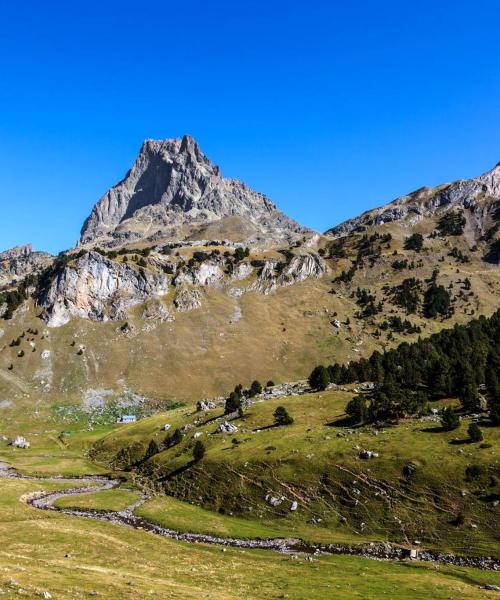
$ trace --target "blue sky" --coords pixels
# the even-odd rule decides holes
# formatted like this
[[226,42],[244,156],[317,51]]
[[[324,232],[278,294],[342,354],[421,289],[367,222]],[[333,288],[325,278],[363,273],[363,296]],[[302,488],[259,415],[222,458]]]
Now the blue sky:
[[152,0],[143,4],[127,0],[26,2],[0,2],[0,80],[0,249],[31,241],[37,248],[57,252],[75,244],[82,222],[101,195],[127,172],[144,138],[177,137],[189,132],[226,175],[240,178],[255,189],[267,194],[280,208],[304,224],[321,230],[418,187],[477,175],[500,161],[500,4],[496,0],[454,1],[312,1],[308,3],[255,0],[249,3]]

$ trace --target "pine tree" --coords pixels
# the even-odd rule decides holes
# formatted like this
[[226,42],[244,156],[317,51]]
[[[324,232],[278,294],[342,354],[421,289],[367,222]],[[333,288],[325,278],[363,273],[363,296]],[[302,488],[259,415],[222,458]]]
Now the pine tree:
[[205,446],[202,441],[198,440],[196,440],[193,450],[193,457],[196,463],[197,462],[199,461],[204,457],[206,450]]
[[444,430],[450,431],[459,427],[460,421],[458,416],[455,412],[452,407],[446,407],[443,411],[441,419],[441,423]]
[[283,426],[290,425],[294,422],[293,418],[289,415],[285,407],[279,405],[274,412],[273,415],[275,419],[275,424],[279,426]]
[[145,461],[155,455],[159,453],[159,448],[157,442],[153,439],[152,439],[149,444],[145,454],[144,459]]
[[469,382],[459,391],[458,397],[464,409],[469,412],[474,412],[480,409],[480,402],[479,395],[477,387],[473,382]]
[[330,382],[330,378],[328,369],[323,366],[318,366],[314,368],[309,377],[309,384],[312,389],[319,390],[325,390]]
[[367,418],[368,413],[366,401],[365,396],[359,395],[350,400],[346,406],[345,410],[346,414],[350,416],[355,423],[363,423]]
[[251,385],[249,392],[249,396],[252,397],[262,393],[262,386],[260,382],[256,380],[254,380]]
[[175,446],[181,442],[183,438],[183,434],[181,430],[178,428],[176,428],[173,433],[165,438],[164,443],[167,448],[171,448]]
[[423,237],[420,233],[415,233],[408,237],[405,241],[404,248],[407,250],[414,250],[419,253],[423,247]]
[[479,442],[483,440],[483,436],[481,430],[477,424],[475,423],[471,423],[468,428],[468,434],[471,441],[472,442]]
[[241,406],[241,396],[236,391],[232,391],[226,400],[225,405],[225,414],[230,414],[234,412],[238,411]]

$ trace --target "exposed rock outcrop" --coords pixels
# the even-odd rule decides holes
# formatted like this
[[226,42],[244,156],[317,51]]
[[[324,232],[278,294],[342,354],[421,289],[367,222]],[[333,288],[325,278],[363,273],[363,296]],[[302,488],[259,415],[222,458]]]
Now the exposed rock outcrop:
[[305,280],[309,278],[320,278],[325,274],[327,269],[326,265],[319,255],[311,252],[311,253],[294,256],[289,263],[282,267],[280,272],[277,272],[280,267],[278,262],[270,260],[266,261],[262,269],[256,282],[252,285],[252,289],[264,294],[269,294],[281,287],[286,287]]
[[202,262],[198,267],[191,269],[185,268],[177,274],[174,280],[174,284],[177,285],[189,284],[203,286],[215,286],[220,284],[224,277],[223,271],[217,263],[210,261]]
[[303,227],[276,209],[275,205],[263,195],[255,192],[238,180],[224,178],[219,168],[210,162],[193,138],[185,136],[181,139],[153,140],[145,141],[133,166],[124,179],[108,191],[97,203],[83,226],[80,240],[81,244],[119,245],[125,241],[143,239],[158,240],[162,238],[183,239],[188,235],[206,227],[209,223],[231,218],[231,233],[239,231],[243,239],[289,240],[312,235],[311,230]]
[[176,308],[180,312],[187,312],[201,307],[202,303],[202,295],[200,291],[194,288],[186,286],[182,286],[177,289],[173,302]]
[[155,300],[147,303],[141,316],[141,320],[151,320],[157,322],[171,322],[175,320],[173,316],[165,305],[159,300]]
[[129,264],[117,263],[102,256],[96,252],[89,252],[77,259],[74,265],[68,265],[58,272],[46,289],[42,291],[38,299],[38,304],[46,310],[43,317],[49,326],[54,327],[65,324],[72,317],[100,321],[124,319],[128,309],[149,299],[166,295],[168,291],[168,278],[162,274],[151,274],[143,270],[137,270]]

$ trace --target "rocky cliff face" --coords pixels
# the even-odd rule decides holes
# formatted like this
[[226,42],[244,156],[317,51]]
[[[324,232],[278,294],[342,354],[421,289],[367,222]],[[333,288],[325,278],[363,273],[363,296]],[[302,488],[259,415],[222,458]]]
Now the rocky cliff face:
[[266,261],[266,262],[256,282],[253,284],[252,289],[264,294],[268,294],[273,292],[280,287],[286,287],[310,278],[321,278],[327,271],[326,265],[317,253],[308,253],[294,256],[288,264],[281,268],[276,261]]
[[55,327],[63,325],[73,317],[101,321],[125,319],[128,309],[149,299],[164,296],[168,291],[168,278],[162,274],[152,274],[123,263],[118,263],[107,259],[95,252],[90,252],[77,259],[74,265],[64,267],[50,283],[47,289],[43,290],[38,299],[38,303],[45,311],[43,317],[49,326]]
[[500,164],[477,178],[446,184],[433,188],[422,188],[408,195],[402,196],[387,205],[366,212],[355,218],[344,222],[328,230],[325,235],[336,237],[347,235],[361,226],[374,226],[389,222],[400,221],[407,227],[411,227],[424,218],[431,218],[440,215],[449,210],[466,210],[465,216],[472,230],[476,232],[477,237],[483,235],[491,224],[498,219],[500,196]]
[[[162,261],[160,254],[152,253],[142,267],[119,258],[112,260],[95,251],[90,251],[58,268],[39,293],[36,303],[43,309],[42,318],[51,327],[58,327],[65,324],[73,317],[96,321],[125,320],[130,316],[130,309],[138,305],[144,305],[141,315],[142,320],[163,322],[174,319],[174,311],[185,312],[195,310],[202,307],[207,288],[216,288],[234,298],[248,292],[267,294],[310,278],[321,278],[326,272],[326,265],[317,253],[309,251],[305,254],[292,255],[288,262],[267,261],[255,278],[255,270],[249,262],[242,261],[234,265],[231,258],[218,255],[191,266],[186,265],[182,260],[178,263]],[[162,298],[168,295],[169,285],[173,286],[172,304]]]
[[[205,228],[207,224],[226,220],[230,235],[238,235],[247,241],[280,241],[293,239],[312,233],[277,210],[274,204],[263,195],[253,191],[240,181],[223,177],[219,168],[211,163],[191,137],[187,136],[182,139],[146,140],[133,166],[124,179],[108,191],[95,206],[82,229],[80,243],[84,245],[95,244],[115,246],[131,241],[146,239],[152,241],[163,239],[179,240],[192,236],[200,227]],[[224,235],[225,231],[223,226],[218,233]]]

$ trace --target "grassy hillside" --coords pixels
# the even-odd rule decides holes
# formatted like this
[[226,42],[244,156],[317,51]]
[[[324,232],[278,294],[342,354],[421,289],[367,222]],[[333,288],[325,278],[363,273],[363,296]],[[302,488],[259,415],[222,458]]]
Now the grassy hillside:
[[[148,597],[163,598],[228,598],[243,597],[257,600],[287,597],[294,600],[321,599],[331,595],[340,599],[397,597],[403,599],[433,597],[438,599],[461,598],[473,599],[494,598],[495,593],[480,588],[486,583],[500,584],[498,573],[412,562],[396,564],[345,556],[323,557],[290,556],[264,551],[243,550],[187,544],[107,523],[93,521],[35,509],[19,501],[22,496],[33,491],[65,489],[69,484],[53,482],[27,481],[2,479],[0,501],[0,535],[2,539],[0,554],[0,588],[8,595],[39,598],[44,591],[61,600],[96,596],[106,599]],[[261,523],[206,511],[199,507],[171,499],[155,498],[142,509],[144,514],[186,530],[217,531],[224,535],[246,535],[257,533],[262,536],[283,534],[287,527],[271,529]],[[76,460],[77,450],[86,447],[85,436],[96,437],[92,434],[75,434],[65,451],[49,440],[24,452],[22,459],[11,449],[0,447],[0,459],[33,466],[33,471],[41,475],[51,475],[57,470],[71,474],[94,472],[95,467]],[[63,499],[70,505],[120,509],[136,498],[125,489]],[[76,467],[72,473],[66,461],[72,460]],[[119,436],[127,435],[127,430],[122,428]],[[45,465],[48,454],[53,460]],[[57,455],[62,466],[57,469]]]
[[[483,262],[481,249],[474,252],[467,236],[425,239],[421,252],[404,249],[405,239],[413,229],[429,234],[436,226],[427,220],[410,229],[394,223],[373,228],[380,238],[367,244],[360,232],[339,240],[321,242],[329,272],[321,279],[310,279],[267,295],[249,291],[238,298],[229,296],[226,289],[205,289],[202,308],[186,313],[173,312],[176,321],[164,323],[140,320],[144,308],[138,306],[122,331],[123,322],[96,323],[76,319],[61,328],[47,329],[37,317],[39,310],[29,302],[18,309],[12,320],[0,320],[0,414],[4,423],[0,433],[85,427],[88,423],[111,423],[119,413],[132,412],[142,415],[163,409],[177,401],[188,401],[226,393],[238,382],[248,385],[253,379],[280,382],[305,378],[315,364],[350,361],[417,336],[383,323],[396,317],[406,320],[424,336],[457,322],[463,323],[480,314],[490,315],[498,306],[500,268]],[[422,290],[416,311],[410,314],[395,302],[391,290],[409,278],[417,279],[425,291],[427,281],[438,267],[437,283],[450,291],[454,314],[430,319],[422,315]],[[371,296],[378,312],[367,316],[357,294],[358,288]],[[187,260],[195,249],[180,249],[180,259]],[[250,259],[278,254],[270,252],[251,254]],[[347,281],[340,276],[352,268],[354,261],[356,265]],[[171,310],[173,291],[164,301]],[[250,281],[233,285],[243,288]],[[148,268],[154,269],[153,254]],[[18,338],[20,345],[10,346]]]
[[44,591],[61,600],[96,596],[107,599],[149,597],[161,598],[199,598],[226,599],[242,597],[258,600],[285,597],[296,600],[324,598],[332,593],[337,598],[383,598],[396,594],[401,599],[432,596],[438,599],[457,598],[493,598],[495,593],[480,589],[484,583],[495,583],[499,579],[494,573],[447,567],[436,569],[432,565],[382,563],[351,557],[316,558],[311,562],[302,557],[297,560],[271,552],[236,550],[185,544],[104,523],[73,518],[59,514],[38,511],[19,502],[19,496],[33,490],[60,488],[61,484],[20,481],[3,481],[0,502],[0,534],[3,540],[0,555],[0,587],[8,594],[21,594],[27,598],[39,598]]
[[[134,464],[145,485],[154,487],[159,496],[141,508],[143,514],[167,525],[187,528],[194,523],[197,529],[219,531],[222,526],[250,537],[265,528],[273,532],[323,542],[339,540],[354,542],[376,539],[404,542],[417,539],[429,547],[473,554],[496,553],[499,512],[494,500],[499,497],[498,472],[498,428],[484,427],[484,443],[467,444],[467,419],[454,432],[444,432],[437,422],[415,419],[404,420],[395,426],[376,431],[370,427],[348,428],[343,425],[344,407],[351,394],[327,390],[322,393],[258,402],[233,422],[240,431],[229,435],[215,433],[218,422],[211,420],[222,413],[219,409],[201,417],[191,410],[181,409],[120,428],[107,435],[94,446],[92,457],[120,468],[129,468]],[[168,421],[173,428],[198,423],[188,431],[179,445],[161,452],[137,466],[152,438],[160,445],[166,434],[159,429]],[[273,427],[273,411],[283,404],[294,419],[293,426]],[[192,453],[195,435],[208,449],[200,463],[193,462]],[[465,469],[472,464],[485,465],[485,472],[476,479],[467,481]],[[160,496],[166,494],[200,507],[176,505]],[[363,460],[358,456],[363,448],[378,453],[378,458]],[[203,509],[214,511],[205,519],[195,513]],[[281,499],[277,507],[270,504],[271,497]],[[293,501],[298,503],[297,511],[290,511]]]

